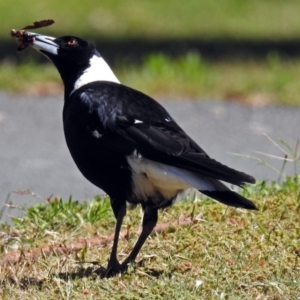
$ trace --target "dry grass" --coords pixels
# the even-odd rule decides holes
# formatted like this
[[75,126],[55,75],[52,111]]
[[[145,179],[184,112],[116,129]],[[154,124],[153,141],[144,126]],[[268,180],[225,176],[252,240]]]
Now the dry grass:
[[[160,222],[169,222],[192,217],[194,223],[183,226],[176,226],[151,236],[137,258],[140,266],[131,266],[128,273],[108,279],[102,279],[98,276],[106,265],[111,248],[111,243],[94,246],[86,245],[76,251],[60,254],[53,250],[50,256],[42,253],[37,259],[22,258],[15,264],[2,263],[0,275],[0,293],[3,299],[138,299],[145,297],[152,299],[297,299],[300,295],[299,235],[300,227],[299,177],[289,180],[280,185],[275,184],[270,187],[262,183],[244,192],[259,205],[260,211],[251,212],[229,208],[209,200],[196,201],[186,200],[165,211],[160,213]],[[1,249],[2,255],[13,249],[24,251],[47,243],[52,246],[67,245],[81,237],[92,238],[111,234],[114,221],[110,212],[104,213],[102,218],[90,220],[83,207],[77,211],[78,221],[67,222],[54,214],[50,202],[44,210],[35,208],[36,213],[45,221],[44,227],[30,212],[24,220],[18,221],[14,227],[4,226],[2,230]],[[126,236],[119,244],[119,259],[123,260],[132,247],[137,237],[135,229],[139,224],[141,213],[139,209],[129,211],[124,226]],[[50,215],[54,216],[55,222],[49,225]],[[65,213],[62,202],[61,213]]]

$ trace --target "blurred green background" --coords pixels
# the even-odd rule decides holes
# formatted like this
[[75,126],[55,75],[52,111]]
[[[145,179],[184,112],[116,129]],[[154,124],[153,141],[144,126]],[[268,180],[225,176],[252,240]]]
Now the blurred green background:
[[269,103],[299,105],[300,51],[300,0],[220,0],[216,1],[198,0],[181,1],[177,0],[145,0],[141,1],[125,0],[80,1],[76,0],[22,1],[0,1],[0,62],[0,89],[15,92],[24,92],[35,95],[61,93],[60,79],[56,71],[51,65],[39,64],[40,56],[31,49],[27,49],[24,54],[16,55],[16,45],[9,33],[11,28],[21,28],[37,20],[52,18],[57,22],[50,27],[38,29],[40,33],[57,36],[62,35],[76,35],[87,39],[96,44],[101,54],[107,59],[122,82],[158,98],[195,99],[222,99],[242,102],[247,104],[264,105]]
[[[203,39],[220,38],[285,39],[299,37],[300,0],[221,0],[212,1],[202,0],[189,0],[185,2],[178,0],[145,0],[141,1],[133,0],[90,0],[86,1],[70,0],[62,1],[58,0],[24,1],[15,0],[13,1],[1,1],[0,6],[2,26],[8,29],[12,27],[20,27],[35,20],[50,18],[56,19],[57,26],[49,27],[46,31],[53,34],[73,33],[77,35],[100,36],[115,39],[132,37],[153,38],[158,38],[162,39],[173,38],[177,39],[190,37]],[[2,38],[8,38],[8,31],[0,32]]]

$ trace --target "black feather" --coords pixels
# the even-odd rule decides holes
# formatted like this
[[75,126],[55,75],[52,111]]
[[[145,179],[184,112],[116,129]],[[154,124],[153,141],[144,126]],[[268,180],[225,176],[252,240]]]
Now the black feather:
[[232,191],[200,191],[207,196],[217,200],[222,203],[231,206],[239,208],[243,208],[253,210],[257,210],[257,208],[253,202],[238,194]]
[[[107,146],[114,150],[122,152],[126,148],[126,154],[135,149],[144,157],[148,159],[195,172],[197,174],[221,180],[236,185],[241,186],[245,183],[255,183],[255,179],[249,175],[226,166],[209,157],[204,150],[197,145],[181,128],[173,119],[161,105],[151,98],[140,92],[120,84],[108,82],[93,82],[79,89],[72,97],[73,98],[80,96],[83,101],[87,105],[90,112],[89,129],[96,130],[103,134],[114,133],[113,138],[109,139]],[[135,124],[135,120],[142,121]],[[68,101],[72,102],[72,98]]]

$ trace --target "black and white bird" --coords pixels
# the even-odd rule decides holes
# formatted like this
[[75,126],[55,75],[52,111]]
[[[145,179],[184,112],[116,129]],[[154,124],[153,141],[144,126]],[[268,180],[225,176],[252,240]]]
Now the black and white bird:
[[[56,38],[28,32],[32,37],[31,46],[41,52],[53,62],[60,74],[65,87],[64,96],[63,121],[66,142],[70,152],[78,168],[87,179],[109,195],[116,222],[115,235],[112,250],[107,269],[107,275],[126,270],[129,263],[134,262],[143,244],[157,223],[158,210],[171,205],[176,197],[186,189],[193,188],[210,197],[230,206],[256,210],[254,203],[228,188],[222,181],[239,186],[256,181],[253,177],[230,168],[209,157],[183,130],[160,104],[143,93],[121,84],[94,46],[81,38],[70,36]],[[141,204],[144,212],[142,224],[142,231],[134,247],[122,264],[117,260],[117,248],[119,235],[123,219],[126,213],[126,203]]]

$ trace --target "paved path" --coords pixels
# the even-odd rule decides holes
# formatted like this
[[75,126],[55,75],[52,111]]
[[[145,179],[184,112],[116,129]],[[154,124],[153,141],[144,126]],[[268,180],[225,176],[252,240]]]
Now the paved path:
[[[29,189],[42,197],[61,196],[66,199],[72,194],[74,198],[79,200],[88,199],[99,193],[99,189],[92,185],[79,173],[68,152],[64,139],[62,127],[62,112],[63,102],[62,97],[55,97],[32,98],[0,93],[0,210],[5,200],[10,199],[16,204],[31,204],[42,200],[29,196],[21,196],[10,192]],[[300,108],[275,107],[271,106],[262,108],[245,106],[234,103],[206,101],[192,102],[181,102],[161,101],[177,121],[200,145],[212,157],[236,169],[245,171],[259,179],[278,179],[278,174],[265,166],[258,165],[256,161],[248,158],[234,156],[230,153],[237,153],[264,158],[272,165],[280,169],[282,162],[259,155],[257,151],[275,155],[284,156],[262,133],[267,133],[272,139],[281,138],[291,145],[295,144],[296,140],[300,139]],[[293,174],[293,164],[289,163],[286,170],[288,174]]]

